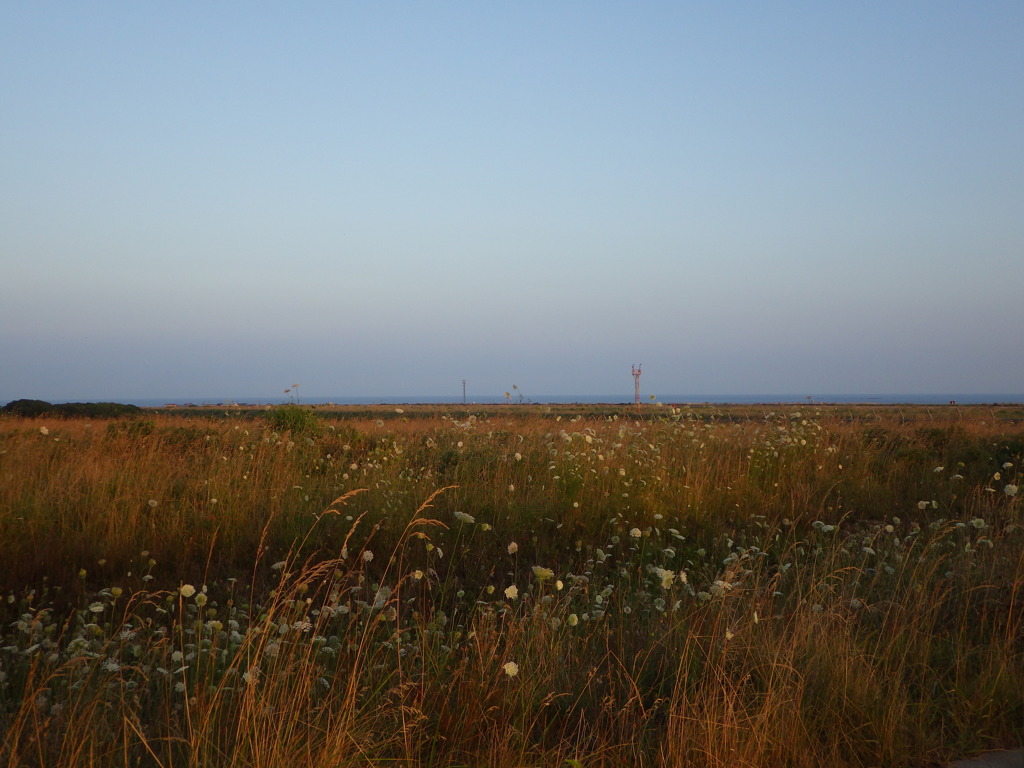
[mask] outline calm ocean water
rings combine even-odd
[[[655,400],[661,403],[768,404],[847,403],[884,404],[919,404],[930,405],[947,404],[952,401],[962,404],[1024,403],[1024,394],[990,394],[941,393],[937,394],[815,394],[810,396],[787,394],[688,394],[658,395]],[[381,397],[307,396],[303,394],[299,401],[304,404],[369,405],[374,404],[462,404],[462,397],[410,396]],[[141,398],[122,401],[144,407],[157,407],[167,404],[185,405],[278,404],[290,402],[287,397],[212,397],[199,399],[179,398]],[[571,404],[632,403],[633,397],[629,394],[612,395],[550,395],[527,398],[522,402],[540,404]],[[503,395],[482,397],[467,396],[467,404],[491,405],[508,402]],[[651,402],[646,396],[643,402]]]

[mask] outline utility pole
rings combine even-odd
[[[640,380],[642,364],[632,366],[632,372],[635,382],[635,404],[639,406],[641,402],[640,395]]]

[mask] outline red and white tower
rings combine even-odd
[[[642,364],[632,366],[632,372],[635,382],[635,404],[639,405],[641,401],[640,396],[640,380]]]

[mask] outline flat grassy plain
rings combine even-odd
[[[1024,524],[1018,487],[1024,457],[1024,407],[808,406],[412,406],[153,410],[140,419],[0,418],[0,764],[11,766],[594,766],[928,766],[988,748],[1024,745]]]

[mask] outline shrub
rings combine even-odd
[[[319,434],[321,425],[319,419],[313,411],[294,404],[278,406],[267,414],[268,425],[277,432],[290,432],[294,434]]]
[[[115,418],[125,416],[138,416],[143,414],[143,409],[134,405],[109,402],[89,402],[87,403],[67,403],[54,406],[53,410],[60,415],[69,417],[78,416],[92,418]]]
[[[42,400],[26,399],[21,399],[10,402],[2,408],[3,413],[26,417],[34,417],[48,413],[54,410],[54,406],[50,403]]]
[[[107,402],[100,402],[52,404],[46,401],[30,399],[21,399],[10,402],[1,411],[14,415],[31,418],[46,415],[55,415],[63,417],[113,418],[131,415],[141,415],[144,411],[136,405]]]

